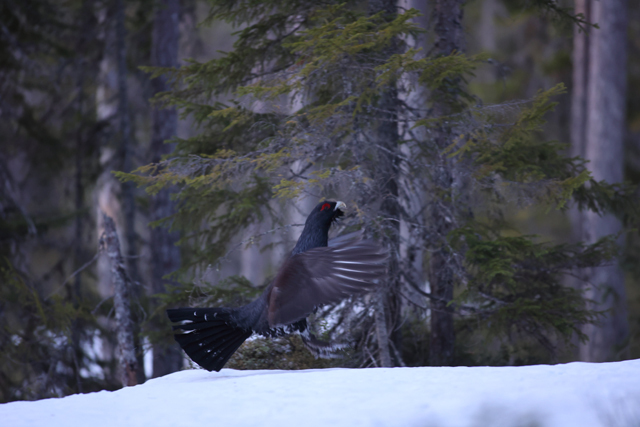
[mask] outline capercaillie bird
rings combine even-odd
[[[340,301],[348,296],[362,294],[375,288],[386,273],[387,250],[372,240],[364,240],[358,232],[328,240],[328,233],[331,225],[345,213],[346,205],[342,202],[326,201],[318,204],[308,216],[303,230],[295,246],[276,274],[273,280],[256,300],[239,308],[218,307],[214,308],[180,308],[167,310],[168,317],[174,323],[175,339],[192,360],[209,371],[220,371],[239,346],[254,333],[267,337],[278,337],[298,332],[309,350],[317,356],[327,356],[335,347],[330,344],[319,340],[308,330],[307,317],[319,306]]]

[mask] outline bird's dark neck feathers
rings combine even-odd
[[[323,224],[311,223],[308,220],[296,244],[291,253],[291,255],[295,255],[317,247],[326,247],[328,243],[328,234],[330,223],[327,225]]]
[[[232,316],[237,326],[260,333],[275,334],[276,337],[279,331],[270,327],[267,318],[267,314],[268,300],[273,284],[272,282],[257,299],[250,303],[237,309]],[[294,248],[291,253],[291,256],[298,254],[317,247],[326,247],[328,244],[328,232],[331,225],[331,219],[324,220],[321,218],[312,215],[307,220],[304,228]],[[297,330],[302,331],[306,329],[306,320],[302,323],[296,323]]]

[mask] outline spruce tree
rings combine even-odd
[[[379,294],[324,309],[322,314],[337,313],[328,333],[354,340],[360,366],[403,365],[410,344],[401,338],[414,316],[422,323],[438,309],[452,314],[457,330],[489,335],[507,350],[510,358],[529,345],[548,351],[540,360],[557,360],[559,343],[581,335],[580,325],[596,321],[599,313],[587,310],[581,292],[563,285],[563,277],[578,268],[610,262],[615,254],[612,236],[589,245],[545,242],[512,229],[504,220],[506,211],[536,205],[562,210],[573,200],[582,208],[636,215],[626,187],[593,181],[582,159],[564,157],[565,145],[543,139],[544,116],[554,109],[553,97],[565,91],[562,84],[541,92],[531,100],[513,102],[508,105],[485,105],[466,88],[476,68],[487,60],[487,55],[466,55],[456,50],[428,54],[408,42],[425,30],[414,25],[416,10],[398,10],[393,2],[231,1],[212,0],[209,21],[224,20],[239,27],[234,50],[217,59],[201,63],[193,61],[179,69],[155,68],[148,71],[169,76],[175,87],[155,98],[157,102],[173,105],[196,122],[201,132],[193,138],[175,139],[176,149],[162,161],[139,168],[135,174],[119,173],[121,179],[134,181],[153,194],[176,184],[178,213],[157,223],[181,231],[184,260],[179,276],[188,289],[175,288],[165,296],[169,304],[180,304],[205,288],[188,286],[197,273],[225,258],[237,235],[259,221],[271,221],[275,227],[285,226],[271,202],[275,198],[292,204],[304,197],[337,197],[352,209],[342,228],[359,229],[390,246],[389,277]],[[214,304],[237,290],[251,289],[241,278],[204,289],[213,293],[201,303]],[[434,363],[469,363],[463,356],[463,345],[457,345],[457,351]],[[407,97],[420,89],[428,95],[421,103],[407,102]],[[432,274],[445,264],[444,274]],[[445,292],[433,291],[443,285]]]

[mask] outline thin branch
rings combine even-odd
[[[86,263],[70,275],[66,279],[63,283],[49,294],[45,299],[46,301],[50,298],[66,285],[72,279],[78,274],[87,268],[95,262],[103,251],[102,246],[101,246],[98,251],[91,260]],[[101,239],[102,242],[102,236]]]

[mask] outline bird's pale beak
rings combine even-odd
[[[339,209],[343,211],[345,211],[347,207],[345,203],[341,201],[338,201],[335,206],[334,210],[338,210]]]

